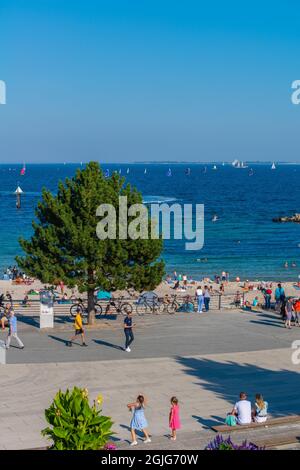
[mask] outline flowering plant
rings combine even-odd
[[[113,423],[110,417],[102,415],[101,410],[98,406],[102,403],[102,396],[98,395],[92,406],[90,404],[88,390],[74,387],[72,391],[66,390],[66,393],[59,390],[49,408],[45,410],[45,416],[49,426],[42,431],[43,435],[51,439],[53,442],[51,449],[58,450],[94,450],[103,449],[106,444],[113,433],[111,429]]]
[[[247,442],[247,440],[243,441],[242,444],[235,444],[232,440],[230,436],[224,440],[223,436],[218,434],[206,447],[205,449],[208,450],[265,450],[265,447],[260,447],[255,444],[251,442]]]
[[[116,450],[117,449],[116,445],[115,445],[111,443],[107,443],[104,447],[104,450],[110,450],[108,451],[112,450]]]

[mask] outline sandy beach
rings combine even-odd
[[[213,294],[218,295],[220,294],[220,284],[213,282],[196,281],[188,282],[186,290],[181,288],[176,290],[173,289],[174,283],[169,284],[164,280],[155,290],[159,297],[164,297],[167,293],[169,296],[176,295],[181,298],[187,295],[194,296],[197,286],[200,285],[204,288],[204,285],[212,286]],[[37,280],[35,280],[31,285],[19,284],[15,284],[12,280],[8,281],[0,280],[0,293],[10,292],[14,300],[22,300],[29,291],[34,290],[38,291],[46,285]],[[232,296],[238,292],[245,294],[245,300],[251,301],[254,297],[258,296],[260,304],[264,300],[262,292],[257,288],[261,283],[257,281],[248,283],[250,289],[243,289],[244,282],[231,281],[224,285],[224,296],[228,295]],[[282,285],[287,296],[300,297],[300,288],[298,288],[296,282],[283,282]],[[80,294],[77,289],[71,289],[65,288],[65,292],[71,297],[72,293],[77,297],[81,297],[85,298],[85,294]],[[112,294],[116,297],[122,296],[128,298],[130,297],[127,291],[117,291]],[[271,283],[267,282],[268,285],[272,284],[273,295],[277,285],[276,281]],[[38,295],[29,295],[29,299],[38,299]],[[137,291],[131,294],[136,298],[140,295]],[[56,290],[60,293],[60,287]]]

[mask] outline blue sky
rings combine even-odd
[[[291,83],[300,77],[300,11],[297,1],[217,1],[212,2],[165,0],[92,1],[48,0],[0,0],[0,78],[7,84],[7,105],[0,105],[0,162],[13,162],[87,161],[93,159],[109,162],[156,160],[205,161],[221,160],[231,161],[235,158],[246,160],[300,161],[300,107],[291,103]]]

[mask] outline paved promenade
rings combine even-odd
[[[185,313],[173,315],[160,315],[134,316],[135,328],[135,340],[130,356],[122,350],[124,346],[123,317],[103,318],[97,321],[98,328],[86,331],[88,349],[77,346],[66,348],[66,342],[73,333],[73,320],[70,315],[56,317],[55,329],[46,331],[38,329],[38,318],[27,315],[19,316],[18,327],[19,334],[25,345],[25,349],[21,351],[12,347],[7,354],[7,363],[34,363],[88,361],[141,358],[182,356],[259,350],[277,348],[290,348],[293,340],[300,339],[300,328],[296,327],[291,330],[284,329],[282,320],[276,314],[268,312],[258,313],[232,311],[218,311],[200,314],[195,313],[191,314]],[[6,334],[0,332],[0,339],[5,338]]]
[[[218,312],[204,315],[140,318],[136,333],[136,341],[131,355],[118,349],[123,340],[121,324],[115,323],[114,328],[88,331],[89,348],[75,346],[70,350],[61,339],[69,336],[71,325],[59,326],[53,333],[41,332],[27,322],[20,323],[19,333],[26,346],[24,351],[13,348],[7,352],[9,364],[0,366],[0,385],[3,399],[0,404],[0,416],[1,430],[0,449],[41,447],[47,443],[39,433],[45,425],[44,411],[59,388],[65,389],[76,385],[89,388],[91,400],[100,392],[104,395],[103,411],[114,418],[116,437],[122,447],[128,446],[130,414],[127,410],[126,403],[134,399],[138,393],[144,393],[148,398],[147,414],[150,431],[154,437],[153,448],[163,448],[170,443],[165,436],[168,431],[169,398],[173,395],[178,395],[181,406],[182,431],[179,435],[176,447],[193,448],[198,438],[200,449],[212,433],[204,428],[221,420],[237,398],[237,394],[242,390],[246,390],[252,399],[256,392],[262,392],[270,404],[270,412],[275,416],[300,413],[300,365],[293,365],[291,361],[291,340],[300,339],[300,327],[289,331],[282,328],[278,318],[269,314],[259,317],[251,314]]]

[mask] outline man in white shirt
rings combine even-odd
[[[240,395],[240,400],[235,404],[231,414],[236,416],[237,420],[237,424],[242,425],[249,424],[252,422],[251,407],[251,402],[247,400],[247,396],[245,392],[241,392]]]

